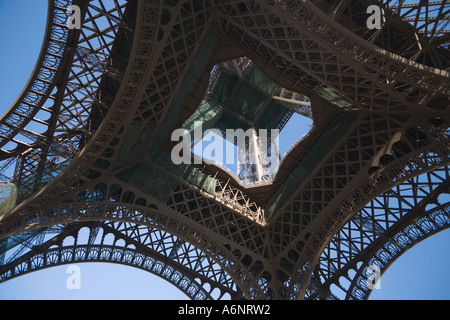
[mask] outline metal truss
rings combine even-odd
[[[141,269],[157,275],[171,283],[182,291],[190,298],[203,300],[207,299],[238,298],[237,287],[228,275],[206,255],[190,244],[162,231],[128,223],[116,223],[112,222],[96,223],[88,222],[48,229],[43,232],[39,230],[39,235],[47,235],[48,241],[30,240],[33,244],[25,254],[20,255],[19,260],[13,256],[10,263],[5,263],[0,277],[3,281],[34,271],[54,266],[73,263],[92,262],[103,262],[123,264]]]
[[[315,280],[321,279],[321,283],[315,282],[308,294],[309,298],[327,298],[335,296],[329,288],[333,285],[347,293],[346,298],[357,299],[365,299],[371,293],[365,282],[367,280],[366,271],[368,266],[376,265],[382,272],[401,254],[416,243],[441,230],[449,227],[450,219],[448,208],[449,176],[448,167],[444,167],[407,180],[372,200],[346,223],[327,245],[322,254],[319,263],[316,268]]]
[[[2,183],[18,185],[17,203],[0,217],[0,279],[4,281],[40,269],[67,263],[97,261],[119,263],[147,270],[172,283],[193,299],[332,299],[342,295],[347,299],[366,299],[370,293],[365,284],[367,266],[376,265],[383,271],[403,252],[425,238],[449,226],[448,200],[440,196],[449,193],[450,114],[449,110],[450,84],[447,22],[449,13],[447,0],[404,5],[404,1],[231,1],[227,0],[113,1],[50,1],[47,35],[35,72],[16,103],[0,119],[0,163]],[[170,132],[180,127],[205,98],[205,93],[214,76],[213,67],[221,63],[238,73],[245,73],[249,59],[279,86],[274,97],[314,120],[312,131],[289,150],[272,182],[259,186],[247,186],[219,166],[203,163],[195,167],[206,177],[215,179],[215,190],[210,193],[182,178],[171,184],[170,174],[151,166],[143,178],[168,182],[158,190],[165,200],[122,178],[135,166],[147,163],[156,152],[170,150]],[[366,7],[372,3],[383,7],[386,20],[380,30],[366,30]],[[65,25],[70,4],[82,8],[82,29],[70,31]],[[134,142],[126,139],[136,124],[145,126]]]

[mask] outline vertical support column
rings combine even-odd
[[[252,157],[251,155],[250,159],[253,159],[256,169],[256,181],[254,182],[260,182],[262,179],[262,173],[263,175],[261,163],[259,155],[259,149],[258,138],[256,132],[257,131],[253,129],[251,130],[252,138],[252,142],[250,146],[252,153]]]
[[[241,144],[238,143],[238,156],[237,175],[243,182],[252,183],[257,183],[262,181],[265,174],[261,162],[261,155],[259,142],[260,142],[255,129],[251,128],[245,133],[245,137],[248,138],[248,145],[244,137]]]
[[[248,183],[257,183],[271,180],[278,170],[280,160],[280,156],[278,144],[279,133],[277,129],[272,129],[269,137],[266,129],[260,129],[257,135],[255,128],[253,128],[246,131],[245,136],[248,140],[248,143],[242,139],[241,143],[238,143],[238,158],[237,175],[241,181]]]

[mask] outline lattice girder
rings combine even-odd
[[[121,223],[90,223],[75,224],[61,228],[60,233],[52,237],[42,244],[34,246],[33,249],[11,263],[1,266],[1,281],[5,281],[23,274],[59,265],[88,262],[103,262],[123,264],[153,273],[168,281],[177,287],[192,299],[212,299],[211,294],[214,290],[215,298],[220,298],[227,294],[232,298],[236,296],[236,287],[227,275],[201,252],[172,236],[150,229],[144,229],[131,225],[120,228]]]
[[[372,263],[376,262],[375,254],[379,254],[380,247],[391,245],[398,246],[402,252],[424,237],[432,234],[427,230],[448,228],[448,203],[445,203],[445,197],[450,191],[449,167],[443,167],[431,172],[426,173],[405,181],[370,202],[347,222],[328,244],[321,256],[320,261],[317,266],[316,280],[320,280],[321,288],[330,288],[330,283],[337,283],[342,275],[348,278],[349,270],[357,268],[359,277],[364,276],[365,269]],[[417,233],[411,229],[422,229],[421,225],[427,221],[432,225]],[[379,266],[382,271],[393,261],[394,255],[386,263]],[[391,251],[396,257],[401,254],[397,249]],[[350,281],[363,282],[355,276]],[[367,292],[367,285],[357,289]],[[309,292],[309,298],[315,297],[315,293]],[[435,214],[443,218],[434,219]],[[361,269],[361,262],[366,266]],[[349,295],[352,290],[348,290]]]
[[[153,232],[161,235],[160,241],[140,243],[138,248],[162,253],[181,274],[191,272],[195,263],[183,260],[167,248],[184,248],[186,253],[195,252],[223,270],[217,273],[228,274],[231,282],[224,284],[210,282],[210,287],[220,287],[234,298],[306,298],[314,290],[326,295],[314,272],[321,263],[321,255],[346,223],[375,198],[423,173],[448,165],[450,148],[448,103],[450,78],[440,63],[432,66],[419,63],[410,46],[391,48],[384,46],[384,31],[372,37],[341,27],[343,17],[360,15],[357,10],[344,14],[346,6],[356,8],[352,1],[345,1],[339,9],[336,2],[330,12],[323,12],[319,1],[181,1],[131,1],[127,4],[116,2],[111,9],[84,2],[84,27],[78,34],[78,46],[70,51],[74,58],[63,66],[67,76],[54,101],[57,109],[48,138],[58,138],[68,149],[55,148],[55,158],[49,159],[49,145],[44,143],[27,154],[21,154],[19,174],[32,174],[43,167],[42,161],[64,158],[70,160],[56,177],[51,176],[31,192],[23,202],[0,219],[0,238],[66,223],[98,223],[105,230],[110,227],[127,243],[137,243]],[[259,197],[254,190],[230,181],[222,171],[218,176],[213,166],[195,168],[207,179],[220,179],[211,194],[183,178],[177,181],[164,200],[142,190],[124,176],[137,165],[150,164],[153,156],[170,148],[169,133],[195,110],[191,107],[203,99],[207,79],[214,64],[247,55],[274,81],[288,90],[308,95],[311,99],[311,110],[315,123],[309,137],[293,147],[287,161],[281,164],[281,172]],[[124,258],[126,248],[76,245],[69,249],[80,254],[117,251]],[[308,169],[280,199],[274,196],[301,165]],[[142,124],[146,127],[127,153],[129,142],[127,135]],[[61,247],[52,251],[43,244],[36,245],[43,255],[70,251]],[[44,265],[29,254],[22,264],[38,268]],[[339,97],[341,105],[337,106],[326,99],[326,93]],[[108,27],[101,31],[96,24],[97,19],[106,20]],[[319,153],[313,152],[316,143],[325,141]],[[179,285],[194,298],[198,292]],[[333,128],[340,132],[327,142]],[[410,23],[400,19],[393,23],[404,26]],[[136,16],[126,10],[135,6]],[[352,257],[342,256],[341,264]],[[358,291],[352,297],[364,298]],[[91,45],[99,40],[99,48]],[[128,257],[136,252],[127,250]],[[210,290],[201,296],[209,297]],[[67,261],[77,259],[74,254]]]
[[[432,69],[379,49],[340,26],[322,12],[310,2],[281,1],[272,7],[265,2],[230,2],[225,1],[220,7],[229,19],[224,20],[226,33],[256,54],[265,57],[269,64],[284,70],[284,75],[292,77],[303,85],[293,91],[305,91],[307,86],[312,92],[322,86],[334,89],[355,107],[372,109],[387,109],[423,108],[438,91],[448,96],[448,73],[442,70]],[[239,12],[245,8],[245,12]]]

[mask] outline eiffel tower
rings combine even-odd
[[[20,96],[0,119],[0,255],[0,281],[5,281],[37,270],[70,263],[93,262],[119,263],[145,270],[170,282],[192,299],[367,299],[372,291],[366,279],[375,266],[382,274],[401,254],[422,240],[450,226],[449,215],[450,92],[449,1],[357,0],[128,0],[50,0],[45,42],[33,74]],[[252,129],[256,159],[241,158],[237,171],[201,158],[189,149],[188,163],[175,164],[171,155],[178,142],[171,135],[178,128],[189,134],[213,132],[233,145],[238,146],[227,130]],[[261,130],[282,130],[295,113],[312,120],[312,129],[280,158],[277,143],[262,140]],[[268,154],[276,155],[276,171],[268,171]],[[80,27],[71,28],[69,22],[78,18]],[[378,8],[372,16],[367,8]],[[250,148],[248,142],[240,151]]]

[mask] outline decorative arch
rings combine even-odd
[[[306,291],[306,299],[335,299],[337,291],[345,293],[347,299],[367,299],[370,293],[366,283],[367,278],[366,271],[369,266],[376,265],[383,272],[404,252],[427,237],[449,227],[450,222],[449,211],[450,200],[442,203],[443,195],[448,195],[450,191],[450,182],[449,167],[445,166],[408,179],[382,194],[376,197],[355,214],[334,236],[322,252],[314,274],[314,279],[310,283]],[[343,278],[347,279],[345,287],[338,281]]]
[[[255,298],[262,294],[261,289],[239,259],[231,253],[231,249],[209,236],[206,230],[198,226],[192,221],[181,215],[177,215],[167,208],[152,209],[154,205],[149,207],[141,207],[136,205],[117,202],[109,202],[99,201],[97,202],[69,202],[56,207],[41,208],[30,216],[25,216],[18,224],[22,227],[10,229],[10,232],[2,233],[2,239],[23,232],[31,233],[37,229],[46,228],[61,224],[70,224],[84,222],[98,222],[111,221],[149,227],[160,230],[173,235],[194,246],[206,254],[215,263],[221,266],[226,273],[230,275],[233,281],[239,288],[243,295]]]
[[[352,282],[346,295],[346,299],[353,299],[364,300],[369,298],[371,291],[364,284],[367,278],[366,273],[367,268],[372,265],[377,265],[382,274],[404,253],[415,245],[431,236],[449,228],[450,226],[450,201],[429,211],[418,220],[407,225],[400,231],[391,237],[392,240],[378,246],[377,250],[373,256],[363,264],[359,270],[357,275]]]
[[[144,234],[138,234],[139,225],[131,225],[127,227],[128,231],[121,227],[122,223],[108,221],[104,223],[92,222],[78,223],[58,229],[58,233],[40,245],[35,237],[28,240],[35,243],[32,250],[4,265],[0,269],[1,282],[32,272],[56,266],[74,263],[99,262],[107,262],[121,264],[141,269],[156,275],[169,282],[183,292],[192,299],[199,300],[219,299],[228,297],[235,298],[240,295],[238,288],[229,275],[206,254],[183,240],[164,233],[153,239],[150,244],[140,241]],[[113,243],[109,244],[104,238],[108,235],[113,235]],[[90,231],[82,240],[80,234],[82,229]],[[66,238],[75,238],[74,243],[66,245]],[[44,232],[52,232],[48,229],[38,229],[38,235]],[[159,230],[149,230],[144,237],[151,237],[151,233]],[[129,237],[132,232],[135,237]]]

